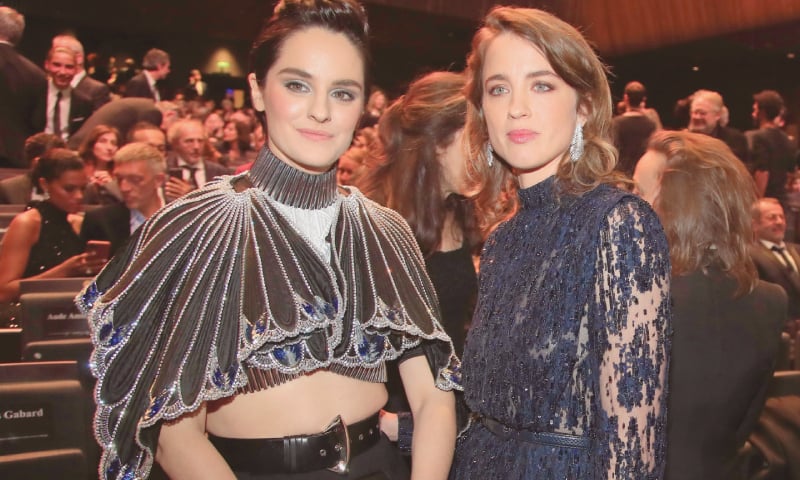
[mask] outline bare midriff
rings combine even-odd
[[[230,438],[274,438],[295,435],[319,433],[324,430],[337,415],[341,415],[346,424],[355,423],[372,415],[385,405],[388,397],[384,384],[363,381],[324,371],[320,371],[299,378],[282,385],[247,394],[240,394],[230,398],[207,403],[206,431],[216,436]]]

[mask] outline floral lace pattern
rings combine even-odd
[[[498,228],[487,242],[481,261],[479,300],[463,359],[464,398],[473,413],[495,420],[515,431],[564,434],[588,440],[589,449],[524,441],[514,437],[498,436],[477,421],[459,439],[451,479],[655,479],[663,477],[666,446],[666,384],[670,343],[669,255],[667,243],[656,215],[642,200],[603,185],[579,197],[559,193],[554,177],[520,192],[521,208],[517,215]]]

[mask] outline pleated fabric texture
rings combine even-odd
[[[163,208],[138,231],[125,251],[116,256],[76,300],[89,317],[95,350],[91,358],[92,372],[97,375],[95,433],[104,451],[99,468],[101,478],[144,478],[150,470],[162,420],[174,419],[197,409],[204,402],[275,385],[323,368],[367,381],[385,381],[385,363],[412,348],[423,348],[438,389],[460,389],[460,365],[449,338],[440,325],[437,298],[425,271],[423,259],[408,225],[398,214],[366,199],[357,189],[341,190],[335,185],[335,169],[321,175],[306,174],[280,161],[265,147],[250,173],[219,179]],[[330,209],[335,216],[327,239],[332,256],[328,262],[280,209],[286,206],[309,210]],[[247,385],[255,377],[259,377],[258,385]]]

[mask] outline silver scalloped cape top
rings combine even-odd
[[[250,173],[223,177],[170,204],[153,216],[75,301],[89,318],[95,348],[90,365],[97,379],[95,433],[104,451],[99,468],[101,478],[134,479],[149,475],[162,420],[170,420],[197,409],[205,401],[226,397],[248,388],[249,370],[268,374],[265,388],[323,368],[372,382],[385,379],[385,363],[412,348],[422,348],[440,390],[460,389],[460,364],[439,321],[438,304],[411,229],[397,213],[371,202],[355,189],[344,196],[335,184],[335,169],[321,175],[306,174],[282,162],[264,148]],[[335,206],[335,215],[328,239],[332,258],[327,262],[279,210],[278,204],[311,210]]]

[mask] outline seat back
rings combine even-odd
[[[86,478],[87,474],[87,441],[90,437],[85,392],[80,383],[77,361],[0,364],[0,478]]]

